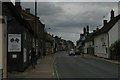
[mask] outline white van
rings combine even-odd
[[[69,53],[69,57],[70,55],[74,55],[75,57],[75,53],[74,49],[70,49]]]

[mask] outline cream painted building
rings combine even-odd
[[[0,16],[0,80],[2,78],[6,78],[7,76],[7,51],[6,53],[7,49],[7,28],[6,17],[4,17]]]
[[[104,26],[100,29],[94,33],[94,52],[96,53],[93,53],[97,56],[106,58],[110,58],[111,54],[110,53],[109,47],[112,46],[110,45],[116,41],[120,40],[120,35],[119,37],[120,33],[120,15],[119,15],[115,17],[114,16],[114,12],[112,9],[111,14],[111,19],[108,23],[107,20],[104,20]]]
[[[99,35],[94,38],[94,54],[100,57],[109,58],[108,47],[108,36],[105,32],[104,34]]]
[[[120,40],[120,18],[119,21],[108,31],[109,37],[109,46],[111,46],[111,44],[118,40]]]

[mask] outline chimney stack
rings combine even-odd
[[[89,34],[89,26],[87,24],[87,34]]]
[[[21,5],[20,0],[15,0],[15,6],[17,9],[21,9]]]
[[[30,13],[30,8],[26,8],[25,11],[29,13]]]
[[[111,10],[111,21],[114,17],[114,12],[115,11]]]
[[[107,23],[107,20],[103,20],[104,27]]]
[[[93,32],[96,32],[96,30],[93,30]]]
[[[80,40],[83,36],[83,34],[80,34]]]
[[[83,30],[83,34],[86,34],[86,28],[84,26]]]
[[[97,25],[96,31],[100,30],[99,29]]]

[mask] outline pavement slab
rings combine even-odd
[[[23,72],[12,72],[14,73],[8,72],[8,78],[53,78],[54,75],[52,74],[54,73],[53,64],[54,61],[53,54],[52,55],[48,55],[40,59],[39,58],[36,66],[34,70],[31,65],[30,67],[29,65],[28,69],[27,69]]]

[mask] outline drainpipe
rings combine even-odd
[[[110,59],[111,56],[109,48],[109,33],[107,33],[108,39],[108,50],[107,51],[108,55],[108,59]]]

